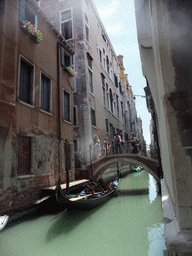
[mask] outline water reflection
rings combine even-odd
[[[87,255],[96,256],[101,255],[110,256],[114,255],[123,256],[127,255],[134,256],[163,256],[163,251],[165,248],[163,233],[164,228],[161,205],[161,198],[154,189],[153,178],[151,179],[147,172],[141,171],[139,174],[133,173],[121,179],[117,196],[116,196],[100,207],[87,212],[77,211],[63,211],[58,214],[48,215],[41,217],[34,218],[30,221],[26,220],[12,227],[9,227],[0,233],[0,256],[40,256],[44,255],[49,256],[56,256],[60,255],[77,256]]]
[[[74,229],[82,222],[86,219],[91,217],[91,215],[97,210],[95,209],[88,211],[75,210],[73,211],[68,211],[66,210],[62,212],[62,213],[58,215],[56,221],[52,223],[52,224],[48,230],[47,234],[46,235],[46,241],[49,242],[54,239],[55,239],[62,234],[62,235],[66,235]]]

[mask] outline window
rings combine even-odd
[[[91,70],[89,69],[88,68],[89,80],[89,84],[90,92],[93,93],[93,75]]]
[[[107,107],[109,110],[109,87],[107,83],[106,82],[106,87],[107,101]]]
[[[99,50],[99,55],[100,63],[102,63],[102,53],[100,49]]]
[[[64,91],[64,120],[69,121],[70,121],[70,94],[68,92]]]
[[[105,50],[103,48],[103,63],[105,69]]]
[[[85,29],[86,39],[89,43],[89,32],[88,19],[87,15],[85,13]]]
[[[64,67],[68,67],[71,66],[72,58],[71,56],[67,55],[66,50],[65,52],[64,46],[60,46],[61,61],[61,65]]]
[[[25,0],[20,0],[19,5],[19,19],[22,24],[24,20],[30,21],[33,25],[34,24],[36,29],[38,29],[38,21],[37,16],[32,13],[26,6],[26,4]]]
[[[48,78],[43,74],[41,74],[41,109],[46,110],[44,111],[50,112],[50,96],[51,92],[50,94],[51,84],[51,80]]]
[[[18,176],[29,175],[30,175],[31,167],[31,137],[28,137],[19,135],[18,138]]]
[[[105,78],[103,74],[101,73],[102,86],[103,92],[103,103],[105,107],[106,105],[106,93],[105,82]]]
[[[0,13],[1,15],[4,11],[4,0],[0,0]]]
[[[74,152],[78,152],[78,140],[76,139],[73,140],[74,146]]]
[[[67,40],[72,38],[72,16],[70,8],[69,10],[67,10],[61,13],[61,32],[64,38]]]
[[[106,91],[104,86],[103,89],[103,105],[106,106]]]
[[[109,123],[107,118],[105,118],[105,122],[106,132],[109,133]]]
[[[116,95],[116,102],[117,106],[116,104],[117,108],[117,117],[119,117],[119,102],[118,95]]]
[[[107,70],[108,75],[109,73],[109,60],[107,54],[106,56],[106,60]]]
[[[78,125],[77,118],[77,106],[74,106],[73,110],[74,112],[73,119],[74,117],[74,126],[77,126]]]
[[[122,116],[122,120],[124,117],[124,106],[122,100],[121,103],[121,108]]]
[[[93,86],[93,79],[92,64],[92,60],[93,60],[91,56],[88,54],[87,53],[88,68],[88,75],[89,85],[89,89],[91,93],[94,93]]]
[[[110,90],[110,107],[112,114],[113,112],[113,96],[111,88]]]
[[[26,61],[25,60],[21,58],[20,63],[20,69],[19,86],[19,99],[29,104],[33,104],[33,81],[34,67]]]
[[[118,89],[118,79],[115,73],[114,74],[114,79],[115,85]]]
[[[91,108],[91,124],[94,126],[96,126],[96,121],[95,110]]]

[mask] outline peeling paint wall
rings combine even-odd
[[[60,174],[62,183],[66,181],[64,146],[65,138],[70,143],[71,153],[70,160],[71,164],[70,177],[70,181],[75,179],[74,167],[73,144],[73,79],[64,71],[59,62],[60,87],[59,95],[60,97],[60,128],[59,125],[58,87],[57,50],[57,42],[63,43],[67,44],[62,37],[61,41],[57,32],[49,22],[34,1],[25,1],[27,8],[38,17],[38,26],[43,35],[43,40],[38,44],[31,40],[31,37],[21,29],[22,24],[18,21],[19,15],[19,0],[14,2],[10,0],[4,2],[3,12],[0,13],[0,20],[4,26],[0,26],[0,32],[1,36],[0,45],[0,63],[1,63],[0,76],[0,140],[0,213],[10,212],[27,206],[41,197],[41,188],[55,185],[58,181]],[[33,67],[33,79],[31,85],[31,103],[27,103],[19,98],[19,86],[20,64],[21,58]],[[50,110],[46,111],[41,108],[41,75],[43,74],[50,80]],[[64,95],[64,89],[70,94],[70,121],[65,121],[63,117]],[[28,144],[23,143],[21,152],[21,137],[27,140]],[[20,169],[30,165],[30,169]],[[68,54],[71,55],[70,45]],[[61,137],[59,140],[59,128]],[[12,23],[9,18],[14,19]]]

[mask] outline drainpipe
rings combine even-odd
[[[57,42],[57,80],[58,98],[58,135],[59,139],[58,154],[59,173],[59,179],[61,179],[61,146],[61,113],[60,109],[61,105],[60,96],[60,46],[64,47],[67,51],[67,49],[64,45],[59,42]],[[69,169],[67,166],[66,171],[67,179],[66,177],[67,183],[67,189],[69,192],[69,172],[68,174]],[[70,159],[65,159],[65,162],[69,160]]]
[[[57,42],[57,85],[58,93],[57,91],[58,95],[58,135],[59,139],[58,152],[58,156],[59,172],[59,180],[61,177],[61,125],[60,108],[60,57],[59,55],[60,51],[59,47],[60,49],[60,44],[61,43]]]

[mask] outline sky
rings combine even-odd
[[[132,87],[133,93],[135,95],[145,95],[143,87],[146,87],[146,81],[142,73],[141,63],[138,45],[137,36],[136,24],[135,17],[134,0],[93,0],[96,6],[107,33],[115,51],[116,55],[123,55],[123,59],[125,71],[126,74],[128,74],[128,79],[129,83]],[[136,104],[137,116],[141,117],[143,125],[143,134],[145,138],[147,144],[150,144],[150,139],[149,124],[151,116],[147,109],[146,103],[146,99],[138,96],[136,96]]]

